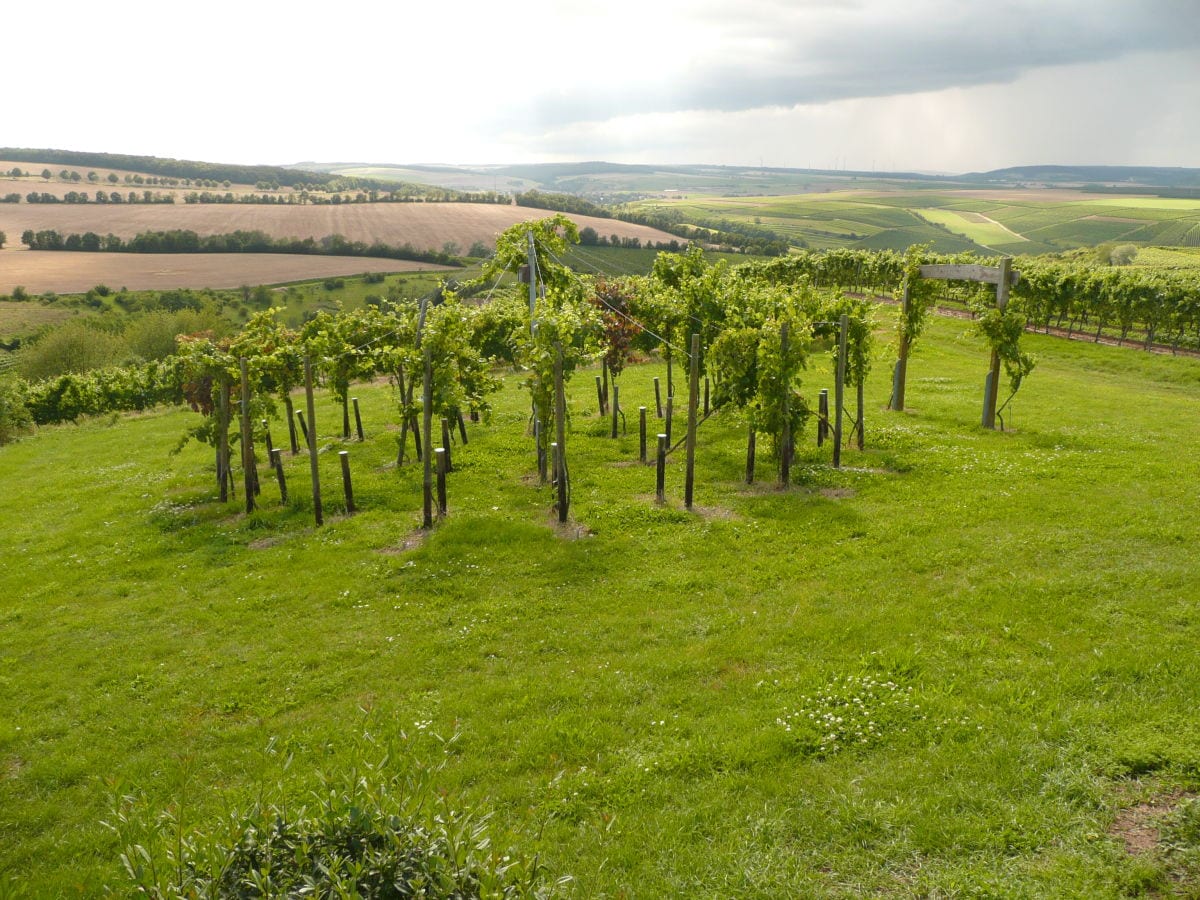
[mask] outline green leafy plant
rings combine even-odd
[[[258,799],[246,806],[233,808],[209,825],[185,830],[179,805],[147,819],[142,798],[127,793],[118,797],[107,827],[116,833],[123,848],[120,859],[134,895],[173,900],[185,898],[363,897],[370,898],[478,898],[484,900],[551,897],[569,878],[548,884],[544,868],[536,858],[495,847],[490,816],[455,807],[432,783],[438,767],[427,767],[406,754],[403,763],[365,734],[357,743],[351,767],[335,772],[316,772],[310,777],[295,773],[291,756],[283,762],[280,783],[260,788]],[[311,788],[297,800],[294,784],[310,780]]]

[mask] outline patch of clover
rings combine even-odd
[[[835,677],[815,693],[801,696],[795,708],[786,711],[776,719],[777,725],[799,745],[800,749],[813,755],[826,756],[842,751],[873,746],[893,735],[907,733],[910,727],[926,718],[919,705],[914,701],[912,686],[904,686],[884,676],[862,675],[844,675]]]

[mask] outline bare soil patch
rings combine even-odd
[[[821,496],[831,499],[844,499],[856,496],[856,492],[850,488],[824,488],[819,491]]]
[[[394,556],[398,556],[422,546],[428,537],[428,533],[424,530],[418,529],[407,536],[398,544],[380,548],[378,552],[385,555]]]
[[[1118,812],[1109,830],[1110,835],[1121,840],[1126,852],[1132,855],[1139,856],[1154,852],[1158,847],[1160,836],[1159,823],[1181,803],[1188,795],[1181,791],[1172,791],[1123,809]]]
[[[716,506],[705,506],[693,505],[692,512],[706,519],[715,520],[734,520],[740,518],[733,510],[726,507]]]

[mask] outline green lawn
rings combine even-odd
[[[424,540],[419,539],[420,469],[396,469],[393,401],[386,385],[359,387],[369,440],[348,444],[360,514],[340,514],[335,406],[322,395],[318,415],[327,523],[313,527],[305,458],[286,459],[293,505],[283,509],[264,469],[260,513],[215,502],[207,447],[168,452],[196,414],[176,410],[50,429],[0,450],[0,810],[0,873],[31,896],[95,895],[121,883],[117,840],[102,826],[118,793],[142,793],[146,817],[171,807],[197,825],[250,798],[279,771],[266,746],[295,755],[290,775],[345,766],[364,730],[396,748],[396,760],[441,759],[437,785],[454,803],[491,810],[499,840],[576,879],[567,892],[578,897],[1118,896],[1196,886],[1194,841],[1134,858],[1109,831],[1121,810],[1200,788],[1197,514],[1200,362],[1027,335],[1040,364],[1009,410],[1010,433],[977,427],[986,355],[961,321],[936,319],[918,343],[909,367],[908,414],[885,413],[891,360],[882,354],[868,385],[867,451],[846,450],[840,472],[806,432],[790,491],[775,487],[764,450],[759,485],[743,486],[743,425],[722,412],[700,428],[696,513],[682,509],[683,459],[671,458],[666,507],[653,504],[653,469],[637,465],[636,405],[651,405],[658,364],[633,367],[620,382],[632,433],[612,441],[595,413],[594,371],[579,371],[571,383],[573,529],[553,528],[550,488],[537,486],[518,375],[507,375],[491,424],[472,427],[449,479],[450,516]],[[827,357],[813,358],[807,391],[832,386]]]

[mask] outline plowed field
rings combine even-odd
[[[17,285],[24,286],[30,294],[83,292],[98,284],[132,289],[221,288],[357,274],[370,271],[394,272],[439,269],[443,267],[414,262],[354,257],[308,256],[273,254],[148,254],[17,251],[0,250],[0,294],[10,294]]]
[[[171,205],[21,204],[0,204],[0,231],[7,232],[10,246],[17,245],[22,231],[52,229],[64,234],[94,232],[101,235],[112,233],[124,238],[149,230],[189,229],[203,235],[258,229],[275,237],[319,238],[338,233],[351,240],[370,242],[377,240],[393,245],[411,244],[414,248],[440,250],[451,240],[465,250],[477,240],[491,246],[499,232],[520,221],[553,215],[545,211],[508,205],[442,203],[390,203],[305,206],[283,206],[240,204]],[[644,242],[668,242],[676,238],[659,230],[610,219],[571,216],[580,227],[591,226],[600,234],[639,238]]]

